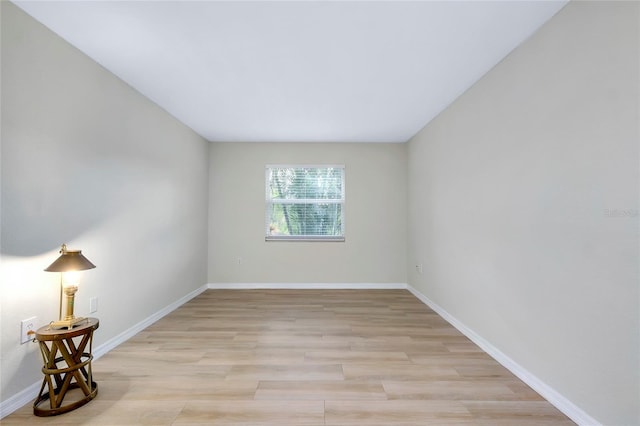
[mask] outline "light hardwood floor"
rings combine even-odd
[[[29,404],[1,421],[4,426],[50,424],[79,425],[390,425],[574,425],[570,420],[407,291],[403,290],[208,290],[94,362],[94,376],[100,387],[97,398],[78,410],[56,417],[36,418]]]

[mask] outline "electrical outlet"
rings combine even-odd
[[[422,263],[416,265],[416,270],[419,274],[423,274],[423,267]]]
[[[98,298],[96,297],[91,297],[89,300],[89,313],[93,313],[97,312],[98,308]]]
[[[37,317],[32,317],[21,321],[21,328],[20,343],[23,344],[29,342],[35,338],[36,325],[37,321]]]

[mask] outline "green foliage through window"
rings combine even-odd
[[[271,240],[284,239],[335,239],[342,240],[344,236],[343,227],[344,185],[344,166],[301,167],[289,166],[268,166],[266,170],[266,237]]]

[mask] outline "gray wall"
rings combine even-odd
[[[409,142],[409,246],[408,257],[409,283],[523,367],[607,426],[639,424],[639,370],[638,213],[639,23],[638,2],[571,2],[551,21],[515,51]],[[411,265],[424,262],[424,275],[416,274]]]
[[[1,135],[1,318],[1,399],[5,400],[41,379],[39,351],[36,344],[19,345],[20,320],[36,315],[42,326],[58,317],[58,276],[42,270],[57,258],[61,242],[81,250],[98,268],[84,273],[76,300],[76,314],[87,315],[89,297],[98,296],[101,325],[95,337],[95,345],[101,344],[206,283],[208,143],[162,110],[7,1],[1,1],[2,106]]]
[[[214,143],[211,148],[210,185],[209,283],[406,283],[406,144],[368,144],[330,143],[326,144],[266,143],[233,144],[229,143]],[[265,166],[269,164],[344,164],[346,189],[345,214],[345,242],[264,242],[265,207]]]

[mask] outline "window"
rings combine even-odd
[[[266,213],[265,228],[267,241],[287,240],[320,241],[344,241],[344,166],[266,166]]]

